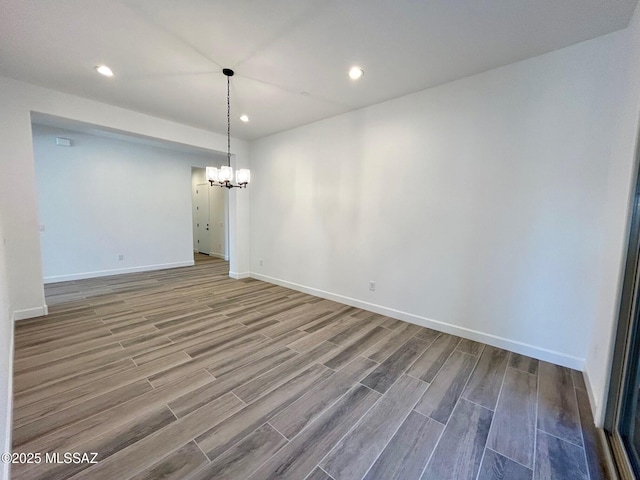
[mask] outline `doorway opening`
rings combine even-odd
[[[192,198],[192,166],[198,166],[202,176],[200,183],[205,183],[204,166],[224,158],[220,152],[43,114],[31,112],[32,128],[43,278],[43,284],[191,266],[194,262]],[[228,193],[216,191],[211,201],[220,196],[222,200],[217,202],[223,212],[211,232],[220,234],[218,240],[212,235],[207,255],[217,255],[222,263],[229,261],[232,254],[229,239],[234,237],[235,224],[230,225],[228,218],[234,219],[235,205],[227,199]],[[154,171],[153,181],[139,181],[147,176]]]
[[[213,188],[206,179],[205,168],[197,167],[192,167],[191,185],[192,195],[192,213],[193,245],[194,255],[206,255],[229,261],[228,200],[228,189]]]

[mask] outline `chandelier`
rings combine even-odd
[[[234,75],[234,71],[230,69],[224,68],[223,73],[227,78],[227,165],[219,168],[211,167],[206,167],[206,177],[212,186],[217,186],[224,187],[229,189],[234,188],[246,188],[250,180],[250,169],[237,169],[235,177],[236,184],[232,184],[233,178],[233,170],[230,164],[231,155],[230,150],[230,77]]]

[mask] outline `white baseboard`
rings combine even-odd
[[[598,401],[594,391],[586,368],[583,372],[583,376],[585,383],[590,404],[594,421],[597,428],[602,429],[604,425],[605,411],[605,406]]]
[[[218,258],[224,259],[225,261],[229,261],[229,256],[222,253],[213,253],[215,252],[208,253],[200,252],[199,250],[195,249],[194,248],[194,253],[202,253],[202,254]]]
[[[250,277],[282,286],[323,298],[384,315],[393,318],[461,337],[476,341],[562,366],[582,371],[584,370],[585,359],[572,356],[559,352],[518,341],[463,327],[458,326],[375,304],[287,281],[272,277],[251,272]]]
[[[48,307],[46,304],[42,306],[27,309],[15,310],[13,313],[13,319],[16,321],[43,316],[46,316],[48,313]]]
[[[250,278],[252,275],[248,272],[236,273],[238,272],[231,272],[230,270],[229,275],[229,277],[235,279],[241,279]]]
[[[146,265],[142,266],[108,270],[96,271],[73,274],[45,277],[43,280],[45,284],[52,283],[101,277],[106,276],[125,274],[175,268],[191,266],[194,266],[194,260],[189,261],[168,263],[164,264]]]

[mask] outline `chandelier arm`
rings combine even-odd
[[[226,182],[220,183],[213,180],[209,180],[210,184],[211,187],[216,186],[224,188],[232,189],[233,188],[245,188],[247,187],[247,183],[240,184],[236,185],[231,183],[232,182]]]

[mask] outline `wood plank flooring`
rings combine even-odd
[[[499,480],[600,480],[606,478],[581,373],[492,347],[255,280],[231,280],[227,262],[197,254],[194,267],[52,284],[45,287],[50,316],[17,322],[15,335],[13,452],[97,452],[98,464],[44,463],[12,466],[13,479],[154,479],[201,480],[208,479],[379,480]]]

